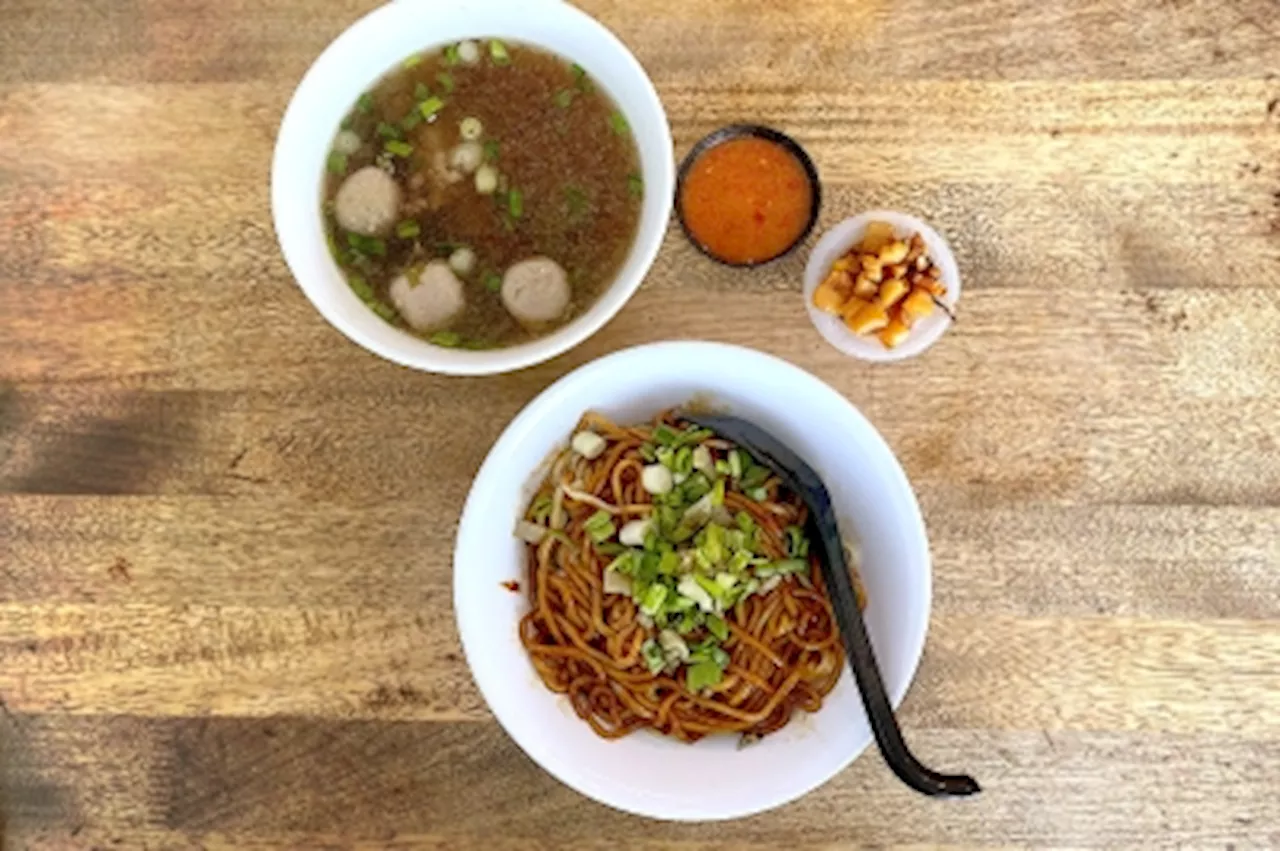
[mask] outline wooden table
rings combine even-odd
[[[885,368],[847,361],[812,332],[798,295],[804,253],[750,274],[718,268],[695,254],[673,228],[646,286],[608,328],[566,357],[513,376],[454,381],[397,368],[358,349],[325,324],[293,284],[272,236],[267,186],[274,131],[295,82],[324,45],[371,5],[370,0],[134,0],[125,3],[7,0],[0,5],[0,749],[0,819],[10,847],[571,849],[850,848],[866,845],[1280,848],[1280,8],[1274,0],[979,0],[941,4],[930,0],[592,0],[585,5],[633,47],[661,90],[681,153],[706,130],[743,118],[789,130],[808,147],[827,182],[823,226],[862,209],[885,206],[923,215],[951,239],[966,280],[960,322],[927,357]],[[461,658],[450,605],[451,537],[470,479],[506,421],[553,379],[606,351],[674,336],[746,343],[789,358],[836,386],[875,422],[898,453],[921,498],[935,557],[935,608],[926,654],[901,716],[912,744],[937,767],[971,770],[986,786],[976,801],[925,801],[894,782],[874,752],[797,804],[719,827],[657,824],[619,814],[571,793],[523,756],[489,716]]]

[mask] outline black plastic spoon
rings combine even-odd
[[[817,473],[795,453],[763,429],[736,416],[685,415],[691,421],[738,445],[776,473],[807,503],[824,578],[833,606],[845,649],[879,748],[888,765],[903,782],[919,792],[933,796],[968,796],[980,792],[980,785],[971,776],[940,774],[921,764],[912,754],[904,741],[882,679],[857,601],[828,491]]]

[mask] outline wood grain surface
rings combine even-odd
[[[681,153],[705,131],[737,119],[769,122],[797,136],[827,182],[823,227],[863,209],[886,206],[922,215],[951,239],[966,283],[959,324],[924,358],[880,368],[845,360],[810,329],[799,294],[804,253],[749,274],[705,262],[672,229],[645,287],[604,331],[565,357],[515,375],[467,381],[419,374],[381,361],[342,339],[305,301],[278,254],[269,215],[268,174],[275,129],[295,83],[324,45],[373,4],[368,0],[0,0],[0,846],[18,848],[190,848],[665,849],[921,847],[1280,848],[1280,4],[1273,0],[805,0],[584,0],[583,5],[625,39],[656,80]],[[836,386],[886,434],[921,496],[935,562],[934,616],[922,666],[901,713],[911,743],[930,764],[974,772],[986,789],[975,801],[926,801],[895,783],[874,752],[798,803],[736,823],[694,826],[644,822],[582,799],[534,766],[493,722],[463,663],[449,603],[452,536],[469,481],[506,421],[553,379],[607,351],[674,336],[750,344],[788,358]]]

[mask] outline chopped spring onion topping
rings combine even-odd
[[[398,314],[394,308],[378,299],[372,288],[364,278],[354,275],[349,277],[349,284],[354,293],[381,318],[389,322],[394,320]]]
[[[508,194],[508,208],[510,215],[514,218],[520,218],[523,214],[524,209],[523,194],[518,188],[512,188]]]
[[[414,67],[422,62],[423,58],[421,54],[414,54],[406,58],[402,63],[402,68],[409,69]]]
[[[790,557],[802,559],[808,556],[809,550],[809,541],[804,535],[803,531],[800,527],[793,525],[787,527],[785,531],[786,537],[786,545],[787,553]]]
[[[668,587],[663,584],[656,583],[649,586],[640,603],[640,608],[642,612],[652,617],[658,614],[662,609],[668,593]]]
[[[709,577],[699,573],[694,573],[693,577],[696,583],[715,601],[721,603],[725,600],[727,589],[715,579]],[[712,609],[704,609],[708,612]]]
[[[347,235],[348,244],[355,253],[366,257],[384,257],[387,251],[385,242],[379,238],[366,236],[349,231]]]
[[[677,661],[681,662],[688,661],[690,654],[689,648],[685,641],[674,631],[669,629],[664,629],[659,633],[658,641],[668,661]]]
[[[652,497],[652,511],[642,518],[627,519],[619,508],[579,489],[581,485],[561,485],[553,495],[540,494],[525,517],[532,527],[544,529],[543,539],[560,535],[567,518],[562,505],[557,523],[556,502],[560,497],[593,506],[582,527],[598,556],[610,560],[602,578],[605,594],[628,596],[637,608],[636,621],[649,635],[639,650],[646,668],[678,678],[692,693],[703,693],[723,682],[731,654],[722,644],[732,641],[730,614],[738,603],[785,582],[808,578],[810,543],[800,525],[787,526],[782,534],[783,558],[774,558],[775,535],[760,528],[749,511],[728,512],[723,504],[730,491],[765,500],[772,473],[741,450],[723,453],[704,442],[713,435],[705,429],[664,426],[655,429],[652,444],[642,444],[637,451],[646,461],[639,482]],[[608,450],[607,440],[590,428],[584,428],[571,438],[571,449],[583,458],[599,457]]]
[[[630,521],[623,526],[619,533],[619,540],[622,545],[637,547],[643,546],[651,525],[649,520],[640,519]]]
[[[446,330],[433,333],[428,339],[431,343],[439,346],[452,348],[459,346],[462,342],[462,337],[456,332]]]
[[[489,49],[490,57],[495,65],[503,66],[510,64],[511,58],[507,48],[503,42],[496,39],[489,40]]]
[[[459,44],[450,44],[444,48],[443,55],[445,63],[450,66],[457,65],[460,61]]]
[[[648,639],[641,645],[641,655],[650,673],[655,674],[659,673],[666,665],[666,659],[662,647],[653,639]]]
[[[601,510],[591,516],[584,524],[584,530],[596,543],[602,543],[612,538],[615,533],[616,529],[612,521],[612,517],[608,512]]]
[[[628,191],[631,197],[638,200],[643,198],[644,194],[644,188],[643,179],[638,173],[633,173],[628,176]]]
[[[515,534],[518,538],[527,543],[534,545],[540,544],[547,532],[547,527],[524,520],[520,520],[516,526]]]
[[[491,272],[484,275],[483,282],[487,290],[491,292],[496,293],[501,290],[502,282],[502,278],[495,273]]]
[[[431,92],[428,86],[424,83],[420,81],[415,84],[414,91],[414,99],[419,102],[427,100],[431,96]]]
[[[687,574],[682,576],[677,585],[677,591],[683,596],[694,601],[697,606],[705,612],[712,612],[715,608],[715,601],[710,592],[697,581],[697,574]],[[716,585],[712,580],[711,584]]]
[[[737,479],[741,478],[743,474],[743,462],[742,455],[738,450],[734,449],[728,455],[728,461],[730,469],[730,474],[732,478]]]
[[[333,150],[329,155],[327,163],[328,172],[338,175],[342,175],[346,173],[348,164],[348,158],[347,154]]]
[[[419,103],[418,110],[424,119],[432,119],[444,106],[444,102],[439,96],[431,96]]]
[[[391,306],[379,300],[374,300],[368,304],[375,313],[375,314],[386,321],[391,322],[398,316],[398,312]]]
[[[476,171],[474,180],[476,191],[481,194],[489,194],[494,193],[498,186],[499,182],[499,176],[497,170],[493,165],[487,163],[480,166]]]
[[[344,154],[351,155],[359,151],[363,144],[361,137],[353,131],[348,129],[343,129],[336,135],[332,146],[332,150],[338,151]]]
[[[531,507],[531,512],[534,522],[541,523],[545,523],[550,516],[552,505],[552,498],[545,494],[540,494],[534,501]]]
[[[446,72],[441,72],[437,74],[436,79],[444,94],[450,94],[456,89],[456,84],[452,75]]]
[[[457,56],[460,61],[465,64],[472,65],[477,64],[480,60],[480,48],[476,41],[468,39],[458,43],[457,48]]]
[[[373,110],[375,104],[374,99],[371,93],[365,92],[358,99],[356,105],[357,110],[362,113],[367,113]]]
[[[585,69],[576,63],[571,65],[571,72],[574,78],[575,84],[579,91],[586,93],[593,90],[593,85]]]
[[[669,493],[675,485],[670,469],[660,464],[652,464],[644,467],[642,474],[642,485],[649,494],[662,494]]]
[[[803,559],[786,559],[758,567],[755,572],[758,578],[764,579],[774,576],[801,575],[807,574],[809,566],[807,561]]]
[[[378,135],[388,139],[398,139],[402,138],[402,134],[400,128],[381,120],[376,127],[376,131]]]
[[[570,89],[561,89],[556,92],[553,97],[553,101],[557,107],[564,109],[569,108],[572,104],[576,94],[574,90]]]
[[[605,451],[607,444],[605,440],[593,431],[583,430],[574,435],[571,442],[571,447],[576,453],[589,460],[597,458]]]
[[[629,125],[625,117],[622,113],[616,111],[610,114],[609,120],[610,126],[614,133],[618,135],[625,135],[629,130]]]
[[[713,506],[709,493],[699,499],[685,511],[681,517],[676,533],[685,532],[684,537],[688,537],[698,531],[710,521],[714,506]]]
[[[740,485],[745,490],[763,486],[771,475],[771,471],[766,467],[759,465],[752,465],[744,471]]]
[[[712,489],[709,479],[703,473],[695,473],[687,477],[682,487],[682,495],[685,502],[697,502]]]
[[[421,231],[419,223],[414,220],[404,220],[397,224],[396,229],[397,236],[404,239],[411,239],[420,235]]]
[[[448,262],[451,269],[459,276],[467,276],[473,271],[476,261],[476,256],[474,251],[466,246],[459,246],[450,255]]]
[[[687,476],[693,469],[693,452],[691,448],[687,446],[682,446],[675,454],[672,465],[673,472]]]
[[[368,300],[374,298],[375,294],[371,287],[363,277],[353,275],[349,277],[349,284],[351,288],[356,295],[363,300]]]
[[[491,163],[495,162],[499,159],[500,151],[500,143],[495,139],[490,139],[485,141],[483,145],[484,157],[487,162]]]
[[[472,116],[468,116],[459,123],[459,135],[465,141],[478,141],[483,134],[483,125],[479,118]]]
[[[723,670],[712,660],[705,660],[688,667],[686,671],[686,688],[691,692],[699,692],[719,684],[723,678]]]
[[[607,594],[616,594],[626,596],[632,596],[633,592],[632,580],[626,575],[616,570],[605,570],[603,581],[603,591]]]
[[[412,153],[414,149],[412,145],[403,141],[394,139],[390,139],[384,143],[384,149],[388,152],[396,156],[408,158]]]

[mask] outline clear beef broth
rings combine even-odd
[[[397,276],[466,246],[476,254],[475,267],[463,279],[466,307],[447,327],[447,334],[423,334],[434,341],[477,348],[514,345],[554,329],[525,329],[507,312],[497,288],[508,266],[536,255],[547,256],[565,268],[572,290],[570,305],[560,324],[583,312],[612,283],[635,238],[643,193],[637,147],[618,108],[582,71],[558,56],[528,46],[505,44],[508,61],[495,62],[488,42],[481,42],[479,63],[459,62],[455,48],[424,55],[414,65],[395,69],[360,100],[342,125],[359,136],[361,147],[344,158],[331,156],[323,208],[334,254],[354,288],[380,315],[402,328],[409,328],[393,308],[389,288]],[[345,233],[333,216],[333,199],[346,176],[371,163],[392,172],[403,193],[396,227],[372,241]],[[439,164],[462,141],[460,123],[466,118],[480,119],[486,161],[500,173],[498,192],[481,195],[470,172],[453,181],[440,175]],[[444,101],[433,118],[412,119],[430,97]],[[413,146],[410,155],[393,155],[385,149],[390,140]]]

